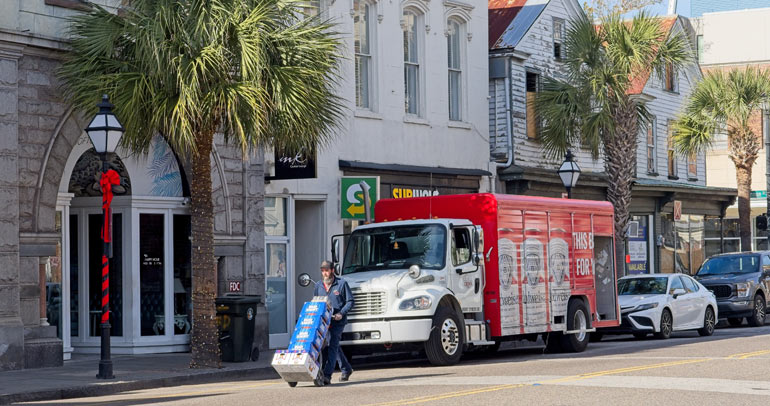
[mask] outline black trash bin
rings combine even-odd
[[[260,296],[226,296],[215,299],[219,329],[221,360],[225,362],[247,362],[251,357],[254,338],[254,321]]]

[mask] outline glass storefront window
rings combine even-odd
[[[192,323],[191,317],[192,313],[191,290],[192,283],[191,268],[191,257],[192,251],[190,238],[191,232],[191,217],[188,215],[173,215],[174,277],[174,326],[174,334],[188,334]]]
[[[721,218],[706,218],[704,221],[704,237],[708,239],[713,238],[720,239],[721,225]]]
[[[165,260],[164,252],[165,244],[164,232],[165,226],[165,219],[163,214],[154,214],[140,213],[139,218],[139,251],[140,261],[139,265],[140,283],[140,328],[142,336],[160,335],[164,334],[165,324],[164,264]]]
[[[690,269],[691,274],[695,274],[705,260],[704,239],[704,216],[689,215],[690,229],[690,257],[691,265]]]
[[[265,197],[265,233],[269,236],[287,236],[286,217],[286,198],[276,197]]]
[[[676,246],[675,253],[676,251],[675,273],[690,273],[690,260],[689,255],[691,244],[689,233],[689,215],[682,215],[681,220],[676,222],[675,226],[676,230]]]
[[[661,224],[662,228],[661,233],[663,237],[663,244],[659,247],[660,267],[659,273],[675,273],[674,260],[676,238],[676,234],[674,229],[673,214],[661,214]]]
[[[77,215],[70,215],[69,234],[69,238],[70,254],[69,252],[70,266],[70,337],[79,337],[79,274],[78,235],[78,228],[79,224]]]

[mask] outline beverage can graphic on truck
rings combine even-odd
[[[567,310],[570,293],[569,260],[569,252],[568,243],[560,238],[553,238],[549,241],[548,248],[549,291],[551,310],[551,315],[559,315],[566,314]]]
[[[498,241],[498,248],[500,291],[500,305],[501,327],[506,334],[519,334],[521,325],[520,312],[520,287],[518,274],[516,244],[507,238],[500,238]]]
[[[525,332],[533,331],[532,326],[539,326],[547,324],[546,311],[546,291],[544,261],[543,245],[538,239],[532,238],[527,238],[523,244],[523,261],[521,265],[522,273],[526,279],[523,285],[523,299]]]

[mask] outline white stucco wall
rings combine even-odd
[[[339,24],[338,29],[344,33],[347,60],[343,63],[342,72],[344,78],[340,92],[346,101],[348,112],[332,144],[318,152],[317,160],[317,179],[275,180],[266,185],[266,195],[292,195],[299,198],[311,196],[326,198],[326,236],[342,232],[342,222],[340,218],[340,179],[342,172],[338,166],[339,160],[370,162],[374,163],[489,170],[487,85],[488,79],[487,46],[487,9],[485,3],[468,0],[408,0],[404,2],[379,0],[376,4],[374,50],[375,77],[374,88],[375,109],[370,110],[356,110],[354,88],[355,84],[351,8],[353,0],[336,1],[329,7],[328,16]],[[425,116],[419,119],[407,119],[404,109],[403,37],[401,23],[403,7],[411,5],[426,10],[425,21],[423,57],[420,69],[424,72]],[[464,112],[462,122],[450,122],[448,114],[448,89],[446,17],[452,9],[464,11],[471,18],[466,24],[467,35],[460,41],[465,50],[463,74],[465,84],[463,92]],[[481,179],[480,192],[489,190],[489,179]],[[273,156],[268,152],[265,159],[272,162]]]
[[[710,13],[706,13],[700,18],[698,32],[703,35],[703,59],[700,65],[728,65],[764,62],[770,62],[770,25],[766,22],[770,20],[770,8],[757,9]]]

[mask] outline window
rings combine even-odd
[[[372,33],[372,26],[371,22],[372,10],[372,6],[365,1],[360,0],[356,0],[354,4],[354,32],[356,96],[356,107],[363,109],[372,109],[372,51],[371,47]]]
[[[559,60],[565,57],[564,41],[565,37],[565,23],[563,19],[555,18],[553,20],[553,54],[555,59]]]
[[[452,263],[456,266],[464,264],[470,261],[471,243],[470,234],[468,228],[457,228],[453,230],[452,237],[452,245],[451,249]]]
[[[526,72],[526,110],[527,134],[528,138],[537,138],[539,130],[539,123],[535,104],[536,94],[540,86],[540,75],[532,72]]]
[[[647,144],[647,172],[650,174],[657,174],[656,157],[656,125],[657,123],[655,118],[651,116],[651,119],[647,122],[645,127]]]
[[[455,121],[462,121],[461,109],[462,95],[462,57],[460,43],[461,45],[461,30],[462,26],[456,21],[450,20],[448,23],[447,42],[448,58],[448,87],[449,109],[449,119]]]
[[[704,50],[703,35],[699,35],[696,37],[697,57],[697,62],[702,64],[703,60],[703,52]]]
[[[668,174],[669,178],[677,179],[677,165],[676,152],[674,148],[674,138],[673,121],[669,120],[667,124],[668,144]]]
[[[420,116],[422,112],[420,108],[420,54],[418,32],[419,16],[413,12],[409,11],[405,11],[403,15],[403,23],[404,69],[405,95],[405,112],[411,115]]]
[[[676,289],[684,289],[684,287],[679,277],[676,276],[671,278],[671,282],[669,288],[669,294],[674,293],[672,292]]]
[[[693,179],[693,180],[697,179],[697,155],[693,154],[688,156],[687,162],[688,174],[688,179]]]
[[[681,276],[682,281],[685,289],[688,293],[693,293],[698,291],[699,289],[690,278],[685,276]]]
[[[317,16],[321,14],[321,0],[304,0],[299,2],[298,6],[303,15],[307,17],[313,17]]]
[[[665,68],[663,88],[668,91],[673,92],[678,92],[677,80],[677,76],[673,64],[667,64]]]

